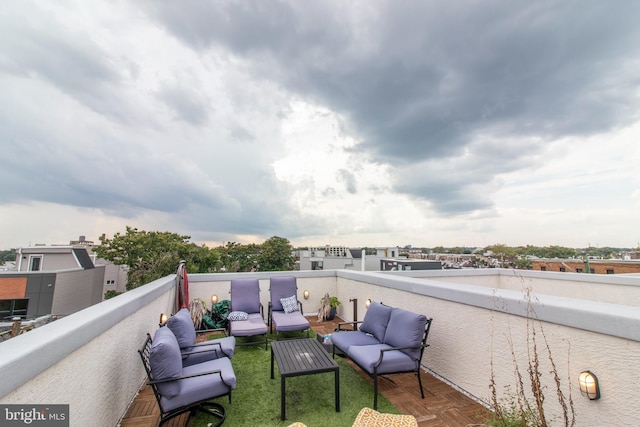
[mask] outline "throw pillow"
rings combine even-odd
[[[298,306],[297,299],[296,295],[292,295],[291,297],[279,299],[283,307],[284,311],[288,314],[293,312],[298,311]]]
[[[238,321],[247,320],[248,318],[248,313],[240,311],[234,311],[228,314],[228,320],[233,321]]]
[[[393,308],[373,301],[367,311],[360,327],[360,331],[371,334],[379,341],[383,342],[391,314]]]

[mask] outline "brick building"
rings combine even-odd
[[[546,271],[584,273],[588,268],[592,274],[613,274],[640,273],[640,260],[594,259],[590,259],[587,261],[580,259],[557,259],[540,259],[532,260],[532,270]]]

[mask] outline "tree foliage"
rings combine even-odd
[[[242,244],[230,242],[215,248],[210,248],[204,245],[199,246],[189,241],[190,236],[169,232],[143,231],[127,226],[125,234],[117,233],[110,239],[104,236],[100,238],[101,245],[93,248],[98,257],[111,261],[115,264],[129,266],[127,288],[129,290],[170,274],[175,273],[180,260],[185,260],[187,271],[193,273],[239,272],[260,271],[285,271],[294,269],[295,260],[292,254],[293,249],[287,238],[273,236],[261,244]]]
[[[258,263],[260,271],[284,271],[293,270],[295,263],[295,259],[293,255],[293,248],[288,239],[282,237],[274,236],[265,241],[261,246],[260,252],[258,256]]]
[[[16,261],[16,251],[15,249],[11,249],[9,250],[4,250],[0,251],[0,264],[1,262],[10,261]]]
[[[129,266],[127,285],[128,290],[132,289],[167,275],[174,273],[180,260],[187,259],[192,252],[194,244],[188,242],[191,236],[184,236],[169,232],[143,231],[127,226],[125,234],[116,233],[112,238],[100,237],[101,245],[94,247],[94,251],[99,257],[113,262],[118,265],[125,265]]]

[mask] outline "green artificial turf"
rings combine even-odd
[[[280,375],[275,363],[275,379],[270,379],[270,348],[266,352],[263,344],[262,345],[237,346],[232,362],[237,380],[237,386],[232,395],[232,403],[226,396],[215,400],[226,408],[226,419],[223,426],[287,426],[295,422],[303,422],[307,427],[351,426],[362,407],[373,407],[373,385],[339,356],[335,359],[340,367],[340,412],[335,412],[334,383],[334,372],[286,378],[286,421],[280,421]],[[401,413],[379,392],[378,399],[378,411],[388,413]],[[205,427],[214,420],[199,412],[192,419],[192,426]],[[300,338],[307,338],[304,333]],[[310,336],[315,339],[315,333]]]

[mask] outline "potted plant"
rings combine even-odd
[[[318,312],[318,321],[333,320],[336,313],[337,307],[342,304],[336,296],[330,296],[327,292],[321,299],[321,303]]]

